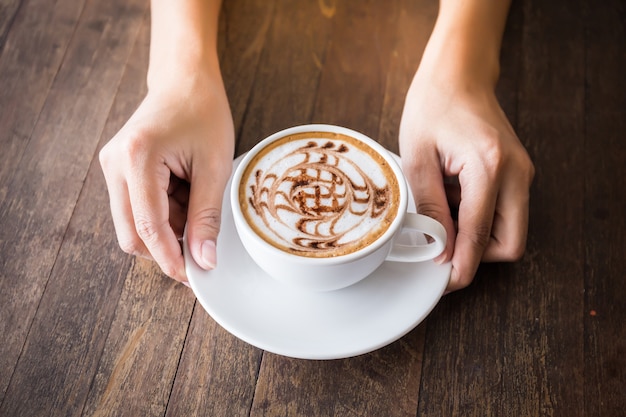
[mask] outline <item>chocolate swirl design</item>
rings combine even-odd
[[[296,147],[289,150],[278,160],[266,165],[266,169],[254,168],[248,182],[247,201],[267,230],[274,234],[275,242],[269,242],[291,252],[306,256],[333,256],[351,252],[371,242],[384,232],[391,221],[386,215],[394,204],[393,190],[389,180],[390,174],[378,173],[376,180],[363,167],[364,157],[370,160],[368,164],[378,167],[378,171],[385,171],[379,167],[385,160],[373,162],[369,154],[351,144],[344,141],[323,139],[303,141]]]

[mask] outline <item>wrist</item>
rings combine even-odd
[[[455,2],[442,0],[436,24],[423,56],[418,72],[431,81],[441,83],[441,87],[452,85],[469,89],[494,90],[500,73],[499,59],[501,42],[509,6],[507,1],[489,2],[468,0],[461,2]]]
[[[158,106],[165,107],[192,114],[201,114],[211,109],[218,101],[222,107],[229,108],[228,100],[223,82],[221,76],[203,70],[188,74],[180,73],[163,81],[159,78],[153,78],[154,83],[148,88],[147,97],[151,103],[159,103]]]
[[[475,45],[468,44],[466,40],[459,37],[433,34],[435,36],[428,45],[421,62],[419,72],[426,74],[434,81],[438,80],[446,84],[460,85],[483,88],[494,89],[500,74],[499,54],[485,49],[478,51]]]
[[[186,0],[178,2],[173,2],[166,0],[151,0],[151,36],[149,66],[147,77],[148,89],[153,91],[165,88],[188,88],[201,87],[206,81],[217,80],[221,81],[217,48],[217,31],[220,0]]]
[[[195,64],[180,62],[178,64],[170,65],[166,67],[152,66],[149,69],[147,75],[147,82],[148,92],[153,95],[172,94],[180,95],[197,94],[203,91],[212,91],[218,88],[223,88],[223,82],[219,68],[219,64],[205,64],[199,63]]]

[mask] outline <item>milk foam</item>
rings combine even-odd
[[[299,255],[321,257],[339,255],[352,252],[372,242],[386,230],[396,215],[399,191],[397,181],[392,170],[383,158],[365,144],[351,137],[321,132],[310,132],[285,137],[270,145],[252,160],[244,173],[240,187],[240,202],[248,223],[266,240],[275,246]]]

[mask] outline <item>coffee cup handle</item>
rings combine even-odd
[[[427,216],[415,213],[406,213],[402,228],[395,240],[391,250],[386,260],[396,262],[420,262],[430,260],[442,253],[445,247],[447,239],[445,228],[437,221]],[[431,238],[427,239],[425,235]]]

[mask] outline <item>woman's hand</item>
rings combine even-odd
[[[519,259],[525,250],[528,224],[529,189],[534,175],[534,167],[498,102],[494,92],[499,73],[499,49],[509,4],[505,1],[492,3],[475,0],[460,3],[442,0],[438,19],[406,98],[399,136],[403,166],[413,193],[418,211],[439,220],[447,230],[447,247],[437,262],[453,261],[448,291],[454,291],[467,286],[472,280],[481,261],[511,261]]]
[[[220,79],[209,79],[199,83],[197,79],[171,88],[156,88],[150,92],[127,123],[101,151],[100,159],[110,196],[111,211],[119,243],[123,250],[128,253],[154,259],[166,275],[183,282],[187,281],[179,239],[187,222],[190,250],[196,262],[205,269],[211,269],[216,265],[215,245],[220,225],[222,198],[231,171],[234,148],[234,128],[225,92]]]
[[[529,189],[534,173],[534,168],[528,156],[491,91],[469,91],[463,87],[446,89],[416,77],[407,97],[400,133],[400,147],[403,163],[419,212],[437,219],[446,227],[448,242],[444,255],[439,258],[441,262],[451,260],[453,268],[448,290],[453,291],[469,285],[481,261],[512,261],[521,258],[525,248],[528,222]],[[458,214],[458,221],[452,218],[451,209]]]

